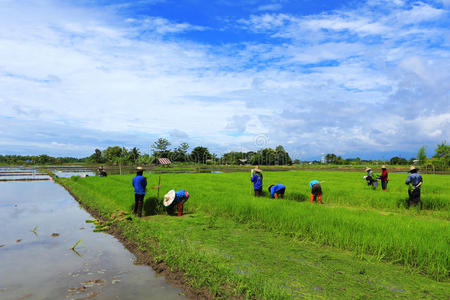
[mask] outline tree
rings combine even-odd
[[[128,160],[134,163],[136,163],[141,154],[140,155],[140,151],[135,147],[128,153]]]
[[[280,146],[277,146],[275,150],[276,152],[276,163],[279,165],[290,165],[292,164],[292,160],[289,155],[287,151],[285,150],[283,146],[279,145]]]
[[[338,156],[334,154],[326,154],[325,159],[327,163],[336,164],[343,164],[344,161],[341,156]]]
[[[138,157],[140,158],[137,159],[137,163],[140,165],[148,165],[152,163],[153,163],[154,159],[155,158],[150,157],[149,154],[145,154]]]
[[[188,154],[189,144],[185,142],[184,142],[179,145],[179,146],[175,148],[173,152],[172,161],[179,161],[184,162],[188,160]]]
[[[105,161],[105,160],[102,154],[102,151],[98,149],[95,149],[95,152],[90,156],[89,156],[88,160],[94,163],[104,163]]]
[[[439,167],[444,169],[450,166],[450,145],[446,145],[446,141],[445,141],[440,144],[438,144],[436,149],[435,150],[435,155],[433,156],[437,161],[436,163]]]
[[[208,149],[205,147],[198,146],[193,149],[191,153],[191,160],[197,163],[206,163],[206,160],[211,159],[212,156],[211,155]]]
[[[153,155],[157,157],[167,157],[170,155],[170,151],[168,147],[172,144],[166,139],[164,138],[159,138],[152,146],[153,151]]]
[[[105,157],[108,162],[113,163],[117,162],[117,159],[122,157],[122,156],[126,154],[122,152],[125,149],[125,153],[127,149],[123,148],[122,148],[118,146],[114,146],[112,147],[108,147],[104,152]]]
[[[392,158],[391,158],[389,162],[390,165],[407,165],[408,163],[408,162],[405,158],[401,158],[401,157],[396,156]]]
[[[425,162],[427,158],[425,148],[425,146],[422,146],[419,150],[417,154],[417,158],[419,165],[423,165]]]

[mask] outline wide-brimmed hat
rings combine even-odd
[[[410,166],[410,168],[409,172],[414,171],[412,170],[416,170],[419,169],[415,166]]]
[[[373,170],[369,167],[367,167],[366,166],[365,171]]]
[[[145,170],[141,167],[139,166],[135,169],[138,171],[143,171]]]
[[[262,171],[258,166],[253,169],[255,172],[262,173]]]
[[[171,205],[175,198],[175,192],[174,190],[170,190],[164,197],[163,205],[166,207],[167,207]]]
[[[386,166],[384,165],[383,164],[381,168],[383,169],[386,169]]]

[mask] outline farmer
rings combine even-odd
[[[271,185],[268,187],[269,193],[270,191],[271,198],[275,198],[276,199],[280,198],[284,198],[284,195],[286,187],[282,184],[277,184],[275,185]]]
[[[367,176],[364,176],[364,178],[367,182],[369,186],[372,185],[373,181],[373,172],[371,168],[370,167],[366,167],[365,171],[367,172]]]
[[[251,170],[251,176],[252,174],[251,181],[252,182],[253,182],[254,193],[255,197],[262,196],[262,192],[263,180],[262,170],[257,166],[256,168]]]
[[[387,191],[388,177],[388,172],[385,165],[382,165],[382,172],[380,177],[382,186],[382,191],[385,192]]]
[[[376,180],[373,176],[373,172],[371,168],[370,167],[366,167],[365,171],[367,172],[367,176],[364,176],[364,178],[366,181],[368,185],[373,187],[373,189],[376,189],[378,185],[377,178]]]
[[[137,167],[137,174],[132,180],[132,184],[134,188],[135,194],[135,201],[133,213],[138,216],[141,217],[142,215],[142,211],[144,202],[144,198],[146,193],[147,179],[143,175],[143,171],[144,171],[142,167]]]
[[[190,196],[188,192],[183,189],[178,191],[172,190],[170,190],[164,197],[164,201],[163,203],[166,208],[169,212],[172,211],[175,206],[177,207],[178,216],[182,216],[183,214],[183,209],[184,203],[188,200]]]
[[[311,190],[310,199],[310,200],[312,204],[317,196],[318,199],[318,203],[321,204],[322,204],[322,192],[320,182],[316,180],[312,180],[309,184]]]
[[[99,176],[100,177],[106,177],[107,175],[106,171],[105,171],[103,166],[101,166],[98,168]]]
[[[418,203],[421,210],[422,208],[422,203],[420,197],[421,185],[422,187],[423,181],[422,176],[418,173],[418,169],[414,166],[410,166],[410,170],[409,172],[410,174],[407,179],[405,183],[406,185],[410,185],[410,189],[408,189],[409,199],[408,203],[407,204],[407,208],[408,208],[412,205],[417,205]]]

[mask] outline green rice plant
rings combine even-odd
[[[407,198],[406,174],[391,174],[387,193],[370,189],[362,178],[363,173],[315,171],[291,171],[287,172],[264,172],[264,185],[282,183],[286,185],[286,199],[271,199],[267,197],[256,198],[248,195],[248,189],[250,177],[248,173],[200,174],[161,174],[162,194],[171,189],[186,189],[191,196],[185,207],[185,213],[198,212],[229,218],[235,221],[296,238],[352,251],[359,256],[374,255],[381,261],[403,264],[438,279],[448,278],[450,267],[450,230],[448,214],[450,191],[447,183],[450,176],[444,175],[424,175],[424,184],[422,190],[422,200],[426,209],[422,212],[408,211],[403,206]],[[93,191],[91,200],[100,211],[110,212],[118,209],[130,211],[134,202],[134,195],[130,183],[133,176],[110,176],[106,178],[92,177],[70,182],[88,191]],[[323,199],[325,205],[310,204],[308,182],[313,179],[323,180]],[[156,176],[149,175],[149,185],[156,183]],[[154,197],[154,191],[149,191],[146,199]]]
[[[81,239],[77,241],[70,249],[74,251],[75,251],[75,249],[79,243],[82,243],[84,246],[84,244]]]

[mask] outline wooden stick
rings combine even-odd
[[[158,187],[157,198],[159,202],[159,193],[160,187],[159,189],[160,186],[161,176],[159,175]]]

